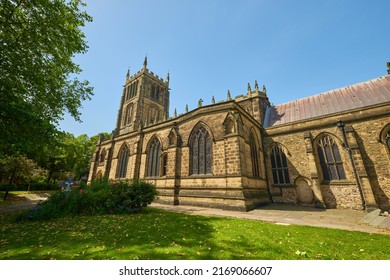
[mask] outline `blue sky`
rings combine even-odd
[[[60,129],[78,135],[85,133],[91,136],[101,132],[111,132],[115,127],[119,104],[126,73],[129,67],[131,75],[141,69],[146,54],[149,70],[164,78],[170,72],[170,111],[172,117],[175,107],[179,114],[184,112],[187,103],[190,110],[196,109],[199,98],[204,100],[203,105],[210,104],[213,95],[216,101],[225,100],[228,88],[233,97],[246,92],[248,81],[254,88],[254,81],[266,86],[269,99],[275,105],[386,75],[386,62],[390,60],[390,35],[389,22],[390,0],[333,0],[329,1],[257,0],[112,0],[83,0],[87,5],[86,11],[95,19],[84,28],[89,47],[88,53],[76,56],[75,60],[83,70],[80,78],[89,80],[94,89],[94,95],[91,101],[84,102],[81,110],[83,123],[79,123],[67,115],[60,124]]]

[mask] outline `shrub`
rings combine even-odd
[[[157,196],[157,192],[154,185],[141,180],[121,181],[110,181],[106,180],[93,182],[90,186],[82,185],[78,188],[74,188],[69,192],[65,192],[59,191],[51,195],[47,200],[43,202],[37,207],[28,212],[28,214],[18,220],[28,219],[31,220],[44,220],[61,217],[80,215],[119,214],[139,212],[144,208],[155,200]]]

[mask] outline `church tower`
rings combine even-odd
[[[169,73],[167,76],[165,80],[164,80],[148,70],[147,65],[147,57],[145,57],[143,68],[135,74],[130,77],[130,70],[128,70],[119,108],[116,127],[115,134],[119,135],[138,130],[144,127],[152,125],[163,121],[169,119]]]

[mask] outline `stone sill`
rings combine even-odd
[[[292,184],[286,184],[280,185],[282,184],[271,184],[272,187],[288,188],[293,188],[296,186]]]
[[[357,183],[346,180],[333,180],[331,181],[323,181],[319,184],[324,185],[357,185],[355,184]]]

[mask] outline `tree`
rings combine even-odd
[[[36,162],[24,156],[7,156],[0,159],[0,182],[4,180],[8,180],[8,186],[5,192],[3,199],[6,200],[8,195],[11,184],[15,181],[21,181],[28,182],[30,188],[31,179],[32,180],[42,177],[46,173],[44,169],[40,168]]]
[[[76,54],[86,53],[87,47],[84,34],[80,28],[93,19],[87,13],[81,10],[85,5],[81,0],[0,0],[0,132],[0,157],[19,153],[27,155],[31,158],[35,158],[45,145],[50,145],[56,139],[58,122],[63,116],[66,111],[78,121],[80,121],[80,114],[79,110],[82,102],[91,98],[92,90],[88,81],[79,81],[76,76],[82,71],[72,60]]]
[[[70,173],[76,179],[80,179],[80,178],[88,175],[90,166],[91,159],[96,148],[97,142],[101,134],[107,139],[111,138],[109,133],[103,133],[90,137],[85,134],[80,135],[77,137],[70,133],[63,133],[60,138],[59,143],[51,149],[45,149],[46,161],[42,163],[49,171],[49,176],[48,181],[52,178],[53,174],[60,173]]]

